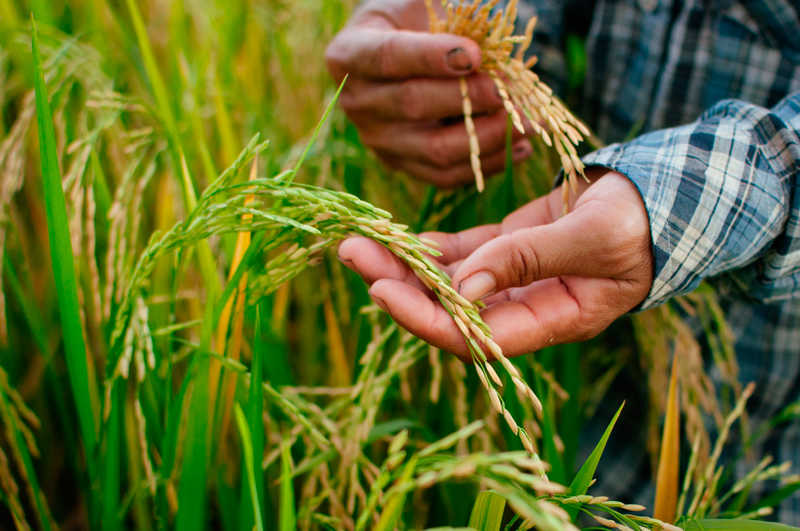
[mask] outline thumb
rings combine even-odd
[[[593,208],[587,204],[586,208],[578,209],[550,224],[524,228],[500,236],[486,243],[477,249],[460,264],[453,277],[453,286],[468,300],[477,300],[509,288],[525,286],[537,280],[564,275],[588,277],[604,277],[625,278],[626,274],[633,274],[641,265],[641,252],[648,249],[637,244],[636,227],[602,208]]]

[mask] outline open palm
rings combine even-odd
[[[537,350],[547,345],[584,340],[597,335],[617,318],[637,306],[646,297],[652,283],[652,257],[648,217],[640,195],[631,182],[622,175],[596,168],[589,173],[593,183],[582,183],[568,214],[562,216],[561,191],[557,190],[522,207],[497,224],[479,226],[459,233],[425,233],[425,237],[438,243],[442,256],[436,260],[453,277],[453,287],[470,300],[482,299],[486,306],[482,313],[497,342],[508,356],[514,356]],[[339,258],[370,284],[370,296],[402,326],[428,342],[467,359],[469,354],[461,335],[448,313],[405,265],[379,244],[365,238],[352,238],[341,243]]]

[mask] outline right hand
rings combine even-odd
[[[427,12],[421,0],[375,0],[366,4],[356,12],[349,23],[330,44],[325,55],[330,73],[339,82],[349,73],[349,78],[341,94],[340,103],[360,132],[362,140],[389,166],[441,187],[453,187],[474,180],[469,160],[469,140],[462,118],[462,100],[458,78],[467,77],[484,173],[488,175],[501,171],[504,167],[507,120],[501,99],[490,77],[476,73],[482,55],[477,44],[468,38],[447,34],[428,34]],[[518,131],[514,130],[513,159],[516,163],[531,155],[531,147]]]

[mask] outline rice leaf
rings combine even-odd
[[[794,481],[783,486],[765,497],[752,506],[749,507],[741,512],[748,514],[753,513],[765,507],[775,507],[798,491],[800,491],[800,481]]]
[[[248,426],[248,422],[238,402],[235,406],[235,415],[241,438],[244,455],[244,462],[246,469],[246,475],[249,488],[251,501],[253,509],[253,515],[255,523],[254,528],[260,531],[264,529],[256,484],[254,455],[252,444],[252,437]],[[258,470],[260,473],[260,466]]]
[[[254,426],[250,438],[253,456],[262,456],[264,451],[264,432],[262,427],[263,401],[263,381],[264,367],[269,351],[261,336],[261,313],[256,306],[255,317],[255,329],[253,343],[252,365],[250,375],[250,384],[247,408],[247,421],[249,426]],[[250,517],[255,515],[256,511],[261,512],[265,506],[263,479],[263,473],[260,464],[257,460],[254,464],[243,464],[253,473],[255,486],[255,498],[252,502],[253,508],[249,507],[249,503],[245,503],[246,498],[242,495],[242,502],[240,508],[239,518],[241,523],[247,516],[248,524],[252,524]],[[242,477],[243,486],[245,481]]]
[[[192,386],[185,438],[183,442],[185,456],[180,470],[179,507],[190,507],[194,509],[179,511],[176,526],[177,531],[188,531],[205,528],[206,489],[207,473],[209,422],[208,416],[209,390],[208,386],[210,359],[207,355],[213,332],[213,322],[211,318],[214,307],[214,297],[210,296],[206,305],[204,324],[200,349],[195,354],[194,371],[190,371],[186,376],[190,381]]]
[[[469,522],[468,527],[485,531],[499,531],[501,525],[506,504],[506,499],[494,492],[490,491],[484,491],[479,493],[472,510]]]
[[[315,142],[320,132],[322,127],[327,121],[330,114],[333,110],[343,89],[348,78],[345,76],[327,107],[321,118],[318,122],[308,142],[307,143],[301,156],[296,163],[292,171],[286,174],[285,181],[286,185],[292,183],[297,173],[304,162],[311,148]]]
[[[623,402],[610,422],[600,440],[579,470],[570,485],[569,490],[570,495],[582,495],[586,493],[592,481],[595,472],[606,446],[608,440],[621,412],[624,407],[625,403]],[[577,513],[577,507],[568,507],[567,509],[573,519]]]
[[[88,357],[82,329],[76,275],[61,175],[58,163],[53,122],[41,65],[36,21],[32,17],[33,27],[32,43],[33,47],[35,94],[42,176],[50,251],[63,336],[68,372],[76,406],[82,439],[85,447],[89,472],[93,476],[93,457],[97,438],[96,427],[97,411],[93,408],[92,396],[97,397],[96,384],[89,371]]]
[[[677,392],[677,375],[678,357],[674,356],[672,365],[667,402],[667,408],[665,421],[663,429],[656,483],[656,489],[654,507],[654,517],[662,521],[670,523],[675,521],[678,497],[680,456],[680,419],[679,398]]]

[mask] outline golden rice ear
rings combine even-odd
[[[588,128],[574,116],[530,68],[537,61],[535,56],[525,60],[524,56],[532,41],[533,33],[537,21],[535,17],[528,21],[523,35],[513,35],[517,16],[517,0],[510,0],[504,10],[494,10],[498,0],[455,3],[448,0],[444,0],[445,20],[440,19],[431,0],[425,0],[431,31],[451,33],[472,39],[479,45],[482,55],[480,70],[492,78],[515,128],[524,134],[522,114],[531,121],[532,134],[539,135],[547,145],[557,150],[565,173],[565,191],[564,208],[567,209],[570,190],[575,190],[578,177],[583,175],[583,166],[575,148],[586,137],[591,136]],[[470,160],[478,191],[484,190],[484,179],[480,164],[480,149],[471,110],[472,105],[467,94],[466,82],[462,79],[461,86],[465,123],[470,145]]]
[[[482,193],[484,187],[484,180],[480,160],[480,150],[479,143],[472,115],[472,104],[468,92],[467,81],[463,77],[459,79],[462,98],[462,105],[466,130],[469,138],[470,154],[470,162],[475,178],[477,190]]]

